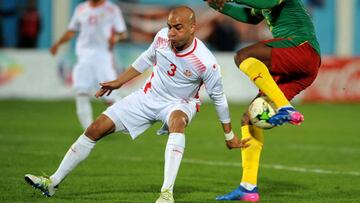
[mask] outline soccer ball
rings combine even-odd
[[[276,108],[274,104],[269,98],[265,96],[262,96],[257,98],[251,103],[249,107],[248,112],[250,118],[250,122],[254,125],[260,128],[265,129],[270,129],[274,127],[269,123],[268,122],[269,118],[276,114]]]

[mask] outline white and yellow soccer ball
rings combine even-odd
[[[274,103],[266,96],[262,96],[257,98],[250,104],[248,111],[251,123],[256,126],[263,129],[270,129],[274,127],[274,126],[269,123],[268,122],[269,118],[276,114],[276,108]]]

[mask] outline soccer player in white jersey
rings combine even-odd
[[[112,51],[113,47],[119,40],[123,40],[127,38],[126,28],[120,8],[109,1],[103,0],[89,0],[82,3],[77,6],[67,30],[63,36],[49,50],[54,56],[57,52],[59,46],[73,38],[78,31],[79,33],[76,44],[76,48],[77,62],[73,71],[73,85],[76,95],[76,107],[77,115],[84,130],[93,122],[92,109],[90,99],[90,93],[93,88],[98,88],[99,83],[116,79],[116,73],[113,62]],[[110,105],[114,102],[115,96],[104,97],[105,102]]]
[[[53,195],[57,186],[71,170],[87,157],[99,139],[115,131],[129,132],[133,140],[148,128],[156,121],[161,121],[168,125],[169,135],[165,150],[164,180],[161,190],[160,197],[155,201],[159,203],[174,202],[173,193],[173,188],[185,147],[185,129],[196,114],[199,102],[198,93],[200,87],[203,83],[210,97],[215,103],[218,116],[223,128],[227,147],[229,148],[248,147],[247,140],[239,140],[232,131],[227,101],[223,91],[220,68],[212,54],[199,39],[195,38],[195,14],[189,7],[179,7],[172,10],[168,17],[168,27],[159,31],[148,49],[139,56],[126,72],[113,81],[101,83],[101,88],[96,94],[97,98],[110,93],[114,90],[119,88],[128,81],[144,72],[148,68],[153,67],[153,72],[142,88],[112,105],[98,117],[76,141],[67,152],[56,172],[49,178],[31,175],[25,175],[25,180],[33,186],[39,189],[47,196]]]

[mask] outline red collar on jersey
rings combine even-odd
[[[189,55],[193,53],[197,46],[197,40],[198,39],[194,38],[194,45],[193,49],[186,53],[181,54],[179,53],[175,53],[177,57],[184,57]]]

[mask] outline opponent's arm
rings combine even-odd
[[[263,20],[264,18],[263,16],[257,15],[255,13],[253,9],[244,7],[243,6],[232,3],[226,3],[220,8],[214,3],[209,3],[210,6],[216,10],[217,10],[222,13],[231,17],[238,21],[251,24],[257,24]]]
[[[238,4],[241,4],[249,6],[256,9],[269,9],[277,5],[278,5],[284,1],[286,0],[231,0],[234,2]]]

